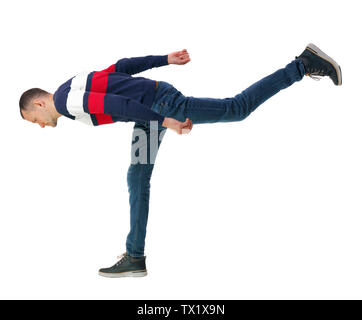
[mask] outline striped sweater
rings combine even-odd
[[[165,117],[151,110],[152,103],[155,97],[157,82],[153,80],[141,77],[132,77],[131,75],[156,67],[164,66],[168,64],[167,55],[162,56],[151,56],[128,58],[123,58],[103,71],[83,72],[73,77],[60,86],[54,94],[53,99],[56,110],[61,114],[73,120],[79,120],[87,124],[95,126],[112,123],[119,121],[146,121],[155,120],[161,126]]]

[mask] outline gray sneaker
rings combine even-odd
[[[105,277],[111,278],[130,277],[143,277],[147,275],[147,273],[145,261],[146,257],[131,257],[127,252],[119,256],[120,260],[116,264],[111,267],[107,268],[103,268],[99,270],[99,275]]]

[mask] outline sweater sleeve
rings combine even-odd
[[[163,66],[168,65],[168,55],[157,56],[151,55],[143,57],[139,57],[125,58],[118,60],[114,66],[114,70],[117,72],[122,72],[131,75],[156,67],[160,67]]]
[[[85,92],[84,98],[87,103],[84,111],[90,114],[107,114],[113,116],[120,117],[134,121],[158,121],[159,126],[162,126],[165,117],[153,111],[146,106],[130,98],[120,95],[116,94],[92,92]]]

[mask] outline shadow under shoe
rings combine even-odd
[[[103,268],[99,270],[99,275],[105,277],[111,278],[130,277],[143,277],[147,275],[147,273],[145,261],[146,257],[131,257],[127,252],[118,257],[120,260],[116,264],[111,267],[107,268]]]
[[[338,86],[342,84],[342,75],[340,66],[330,57],[327,55],[315,45],[311,43],[306,48],[301,55],[295,58],[302,60],[305,69],[306,75],[314,79],[319,80],[318,76],[329,76],[332,80],[334,84]]]

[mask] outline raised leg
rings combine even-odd
[[[232,98],[225,98],[221,99],[213,98],[198,98],[191,96],[185,96],[173,86],[164,90],[164,94],[158,96],[152,108],[156,111],[168,117],[174,118],[180,121],[185,121],[186,118],[190,118],[194,124],[221,122],[227,122],[240,121],[244,119],[259,106],[268,99],[283,89],[302,79],[305,73],[303,62],[299,59],[295,59],[284,68],[278,70],[272,74],[263,78]]]

